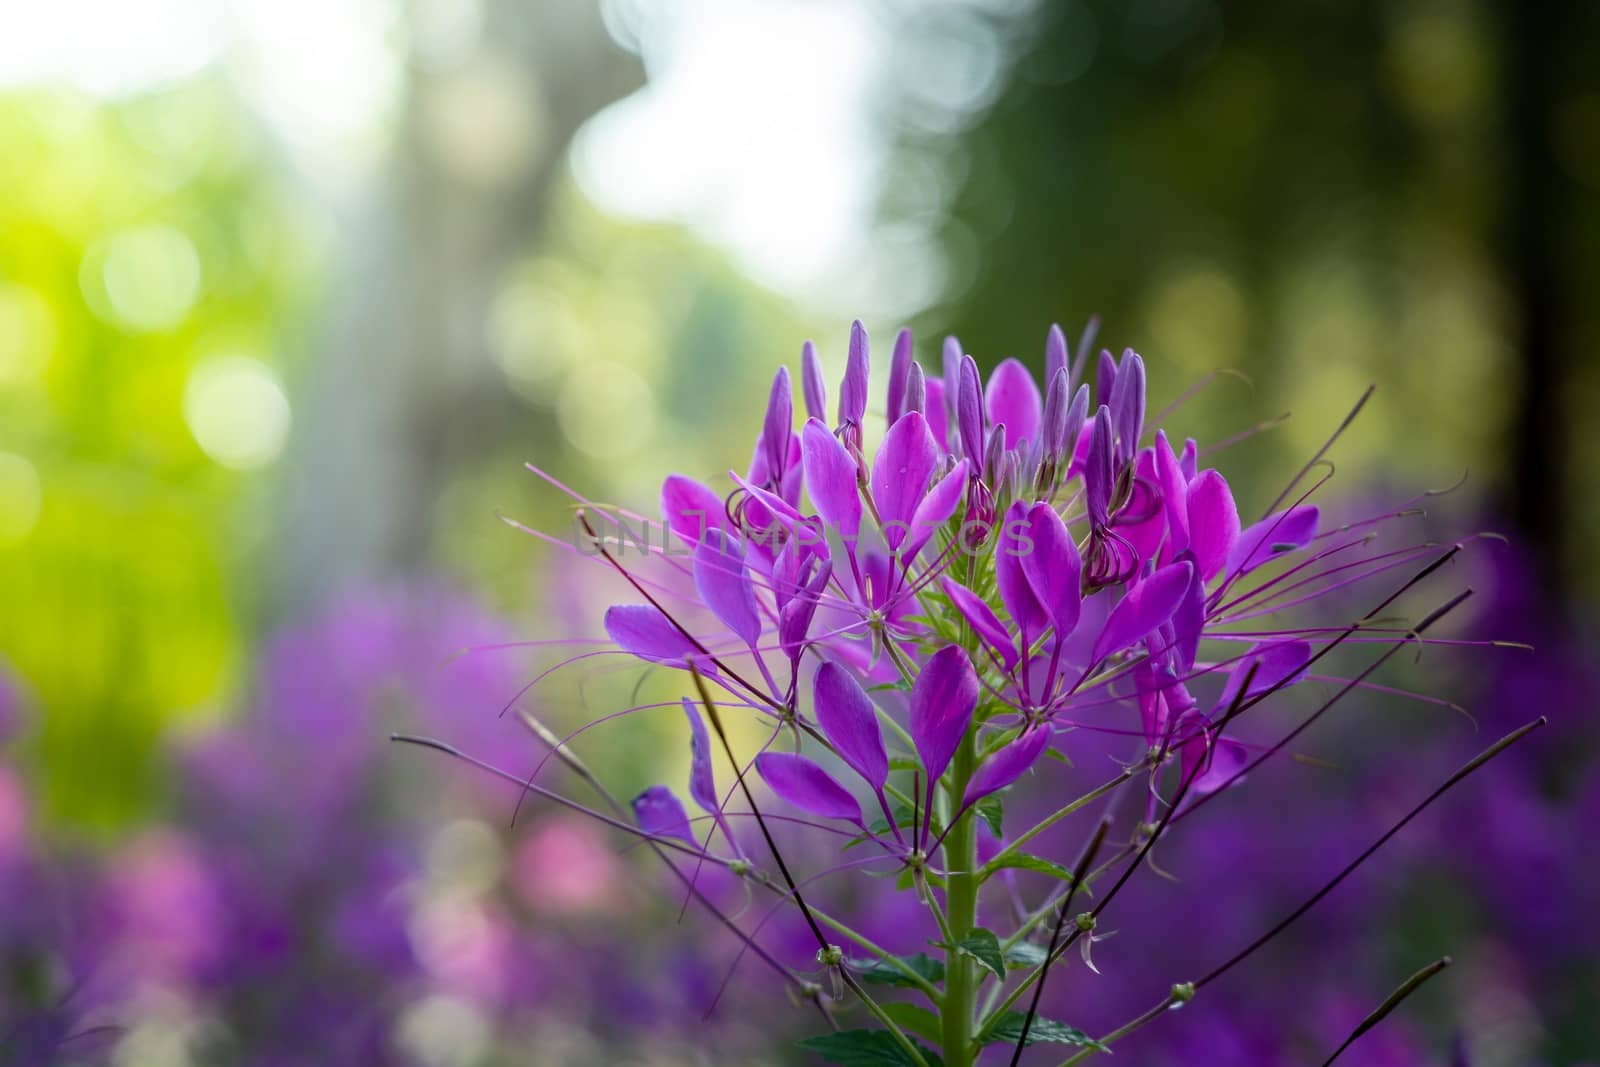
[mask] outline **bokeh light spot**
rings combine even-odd
[[[564,385],[560,394],[559,420],[563,433],[575,447],[596,458],[613,458],[625,456],[639,449],[649,440],[655,425],[655,396],[650,384],[630,368],[609,362],[592,362],[577,366]]]
[[[277,459],[286,442],[291,419],[289,401],[275,371],[260,361],[246,356],[228,355],[209,358],[192,371],[184,392],[183,415],[199,447],[217,464],[239,470],[259,468]]]
[[[12,453],[0,452],[0,546],[15,544],[26,538],[36,525],[42,508],[42,491],[40,479],[34,465],[23,457]]]
[[[28,383],[37,380],[49,362],[56,340],[56,325],[54,315],[47,300],[34,289],[16,285],[0,285],[0,385]]]
[[[188,315],[199,293],[202,266],[193,242],[181,232],[169,226],[153,225],[117,233],[104,244],[100,266],[100,277],[109,311],[118,323],[139,331],[162,331],[176,326]]]

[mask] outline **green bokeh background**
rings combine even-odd
[[[421,6],[395,7],[387,39],[401,82],[371,144],[334,147],[374,160],[352,184],[314,177],[226,61],[160,84],[105,96],[58,84],[10,84],[0,99],[0,654],[31,689],[36,714],[19,754],[50,824],[60,834],[108,840],[161,812],[162,737],[228,715],[249,682],[260,636],[336,589],[420,574],[442,576],[520,621],[536,618],[545,576],[538,548],[496,521],[496,511],[559,528],[562,505],[520,467],[530,459],[597,497],[648,507],[663,470],[713,476],[746,451],[769,369],[813,335],[837,369],[852,310],[758,285],[711,236],[685,224],[610,216],[575,179],[567,146],[592,115],[647,83],[618,26],[635,6],[483,4],[474,41],[437,61]],[[1238,449],[1239,482],[1267,486],[1302,463],[1370,382],[1379,390],[1342,451],[1342,462],[1411,488],[1471,479],[1453,507],[1522,530],[1545,565],[1553,612],[1581,611],[1597,580],[1586,546],[1600,528],[1586,456],[1595,432],[1596,230],[1600,225],[1600,84],[1583,48],[1595,12],[1542,16],[1485,0],[1284,6],[1145,0],[1137,3],[871,5],[895,46],[870,105],[887,157],[873,224],[920,227],[945,263],[943,287],[901,316],[860,307],[882,349],[905,317],[927,361],[950,329],[984,362],[1040,352],[1047,323],[1102,315],[1102,343],[1137,347],[1150,361],[1157,405],[1221,370],[1182,415],[1215,438],[1292,411],[1290,422]],[[184,408],[197,373],[224,355],[256,359],[281,381],[293,419],[281,455],[242,471],[207,455]],[[538,137],[489,180],[428,139],[439,96],[482,67],[538,103]],[[929,121],[925,84],[973,41],[998,59],[981,97],[955,121]]]

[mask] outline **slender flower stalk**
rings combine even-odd
[[[713,917],[832,1020],[835,1009],[860,1023],[804,1042],[830,1062],[970,1066],[988,1045],[1010,1045],[1014,1065],[1038,1042],[1075,1046],[1073,1064],[1168,1012],[1272,938],[1298,913],[1198,982],[1178,984],[1157,1007],[1099,1040],[1042,1012],[1045,978],[1077,945],[1087,972],[1111,982],[1090,957],[1103,918],[1131,877],[1155,863],[1153,850],[1213,797],[1238,787],[1347,696],[1383,686],[1372,676],[1402,648],[1488,644],[1426,636],[1470,591],[1409,625],[1400,599],[1443,569],[1465,545],[1387,545],[1379,536],[1418,510],[1417,500],[1351,524],[1329,523],[1320,497],[1331,473],[1325,457],[1371,391],[1293,478],[1250,523],[1225,473],[1203,463],[1218,450],[1153,424],[1146,411],[1146,364],[1136,351],[1094,353],[1094,321],[1073,350],[1057,326],[1046,335],[1042,380],[1011,358],[987,377],[956,338],[946,339],[935,374],[919,362],[908,330],[895,337],[877,436],[868,333],[854,324],[832,423],[820,358],[810,341],[801,349],[799,412],[787,368],[775,375],[747,467],[717,487],[674,473],[662,485],[659,520],[602,507],[537,471],[575,504],[573,553],[621,577],[635,599],[605,611],[606,641],[557,667],[633,662],[680,697],[630,709],[681,707],[692,769],[686,786],[704,836],[672,788],[656,784],[609,815],[576,806],[609,827],[640,836]],[[843,902],[874,878],[914,898],[924,937],[848,921]],[[552,758],[609,796],[572,747],[594,727],[627,720],[605,716],[566,736],[535,728],[548,753],[522,785],[528,797],[574,805],[535,780]],[[1338,691],[1276,742],[1259,739],[1257,706],[1291,700],[1309,679]],[[777,899],[754,921],[722,911],[697,884],[707,866]],[[792,908],[815,946],[815,971],[804,977],[758,942]],[[1072,764],[1095,735],[1129,738],[1139,750],[1110,777]],[[1070,870],[1051,856],[1056,838],[1086,807],[1107,804]],[[736,716],[760,723],[765,740],[753,754],[735,751],[728,724]],[[1371,643],[1381,650],[1348,678],[1341,659]],[[1052,798],[1037,817],[1016,819],[1031,792]],[[734,787],[718,791],[714,754],[733,771]],[[1093,895],[1088,911],[1068,917],[1076,894]],[[692,873],[675,865],[674,852],[694,857]],[[829,934],[869,954],[852,959]],[[554,546],[559,537],[516,526]],[[1354,598],[1374,605],[1352,618]]]

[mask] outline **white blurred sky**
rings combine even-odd
[[[606,0],[601,8],[613,37],[640,55],[650,81],[642,90],[602,111],[581,131],[572,156],[575,174],[587,194],[623,217],[682,222],[725,249],[752,278],[817,309],[906,316],[933,299],[944,277],[928,233],[915,227],[872,228],[890,144],[880,116],[885,79],[904,73],[906,13],[858,0]],[[336,185],[360,181],[362,168],[377,165],[402,78],[407,27],[422,38],[418,50],[426,56],[438,35],[475,32],[472,0],[414,0],[408,22],[388,0],[57,0],[46,4],[7,0],[0,4],[0,85],[62,81],[103,96],[136,93],[169,84],[221,62],[311,175]],[[919,39],[926,65],[910,97],[930,109],[957,116],[980,110],[999,74],[999,43],[971,7],[1027,8],[1022,1],[932,0],[915,15],[940,10],[947,33]]]

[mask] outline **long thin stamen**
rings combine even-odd
[[[1415,818],[1456,785],[1528,735],[1548,723],[1548,718],[1541,716],[1505,736],[1455,772],[1344,868],[1315,894],[1250,944],[1194,984],[1198,989],[1217,979],[1281,933],[1310,910]]]
[[[1042,967],[1047,968],[1055,955],[1074,896],[1095,856],[1100,849],[1111,824],[1111,818],[1105,817],[1100,821],[1095,832],[1074,867],[1066,895],[1060,905],[1057,919],[1046,955],[1046,960]],[[1038,1009],[1048,971],[1042,969],[1034,988],[1034,992],[1010,1062],[1011,1067],[1017,1067]]]

